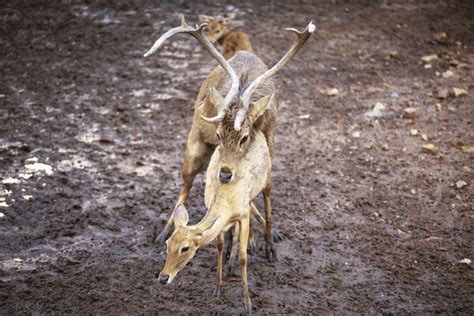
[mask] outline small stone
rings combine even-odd
[[[28,201],[29,200],[34,196],[28,195],[23,195],[23,199]]]
[[[435,34],[434,33],[434,37],[436,41],[440,42],[444,42],[447,38],[448,36],[446,32],[440,32]]]
[[[422,83],[417,81],[418,82],[414,82],[413,85],[413,86],[416,90],[420,90],[422,87]]]
[[[421,134],[421,136],[422,140],[427,141],[428,141],[428,136],[425,134]]]
[[[463,259],[458,262],[460,263],[471,264],[472,261],[470,259],[466,258]]]
[[[437,92],[437,97],[440,99],[447,99],[449,96],[449,90],[447,89],[438,89]]]
[[[328,96],[336,96],[340,93],[339,92],[337,88],[332,88],[328,89],[324,91],[322,91],[322,94]]]
[[[432,67],[432,65],[430,64],[425,64],[424,67],[426,69],[431,69]]]
[[[426,144],[421,147],[422,152],[426,154],[433,154],[435,153],[437,149],[435,145],[431,144]]]
[[[367,144],[365,144],[364,147],[366,149],[372,149],[373,147],[373,145],[369,143]]]
[[[453,66],[457,66],[459,65],[459,61],[455,60],[456,59],[451,59],[449,62],[450,65]]]
[[[418,130],[416,129],[410,129],[409,133],[411,136],[415,136],[418,135]]]
[[[397,232],[400,238],[405,239],[409,239],[411,236],[411,234],[409,234],[399,229],[397,229]]]
[[[4,201],[3,201],[1,202],[0,203],[0,207],[6,208],[10,206]]]
[[[453,71],[449,70],[446,71],[441,74],[442,78],[448,79],[449,78],[453,76],[454,75]]]
[[[360,131],[355,131],[350,135],[354,138],[360,138],[361,134]]]
[[[436,103],[436,107],[437,111],[441,112],[443,108],[442,104],[438,103]]]
[[[382,150],[387,151],[389,149],[389,145],[386,143],[381,146]]]
[[[5,216],[5,214],[1,212],[0,213],[0,219],[3,219]]]
[[[459,189],[461,189],[468,185],[468,183],[462,180],[460,180],[456,182],[456,187]]]
[[[382,117],[383,115],[382,111],[387,108],[386,107],[385,104],[381,102],[376,102],[373,109],[372,110],[365,113],[365,116],[370,117]]]
[[[14,258],[13,261],[19,263],[19,262],[23,262],[23,259],[19,258]]]
[[[460,97],[468,95],[468,91],[464,89],[458,88],[453,88],[454,96],[456,97]]]
[[[417,110],[416,108],[408,107],[409,108],[405,108],[403,113],[403,117],[407,119],[414,119],[416,115]]]
[[[472,169],[468,166],[463,166],[463,171],[469,173],[473,172],[472,171]]]
[[[380,102],[376,102],[376,104],[374,106],[373,110],[377,111],[381,111],[385,109],[386,109],[386,107],[384,103]]]
[[[298,118],[301,120],[306,120],[310,118],[310,114],[303,114],[305,115],[300,115]]]
[[[7,178],[3,180],[2,181],[3,184],[15,184],[20,183],[20,180],[10,177],[8,178]]]
[[[422,57],[421,59],[425,62],[428,63],[438,60],[438,56],[435,54],[430,54],[432,55],[427,55]]]
[[[460,147],[461,151],[463,151],[465,153],[474,153],[474,146],[463,145],[461,146]]]

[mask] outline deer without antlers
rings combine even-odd
[[[171,283],[177,274],[194,256],[197,250],[201,247],[207,245],[217,238],[217,260],[216,289],[215,293],[219,296],[222,282],[222,269],[224,238],[224,232],[234,225],[239,225],[239,265],[243,282],[245,313],[250,315],[252,311],[247,279],[247,244],[249,239],[250,221],[251,213],[262,218],[252,202],[260,192],[269,186],[271,174],[271,158],[265,137],[261,131],[252,129],[252,139],[245,144],[246,150],[241,159],[236,163],[233,175],[233,181],[223,184],[219,172],[223,163],[232,151],[221,143],[212,155],[206,175],[205,202],[208,211],[200,222],[194,225],[187,225],[189,217],[186,208],[182,205],[178,205],[174,213],[173,219],[176,229],[167,241],[167,255],[165,264],[159,276],[160,283],[165,284]],[[257,105],[252,111],[251,121],[255,121],[272,105],[271,100],[266,100]]]
[[[201,85],[194,107],[195,111],[192,125],[187,142],[182,175],[184,183],[176,205],[184,205],[188,198],[193,181],[197,174],[205,170],[217,145],[221,144],[222,148],[226,148],[226,157],[222,157],[222,161],[219,171],[219,178],[222,183],[230,183],[235,180],[234,175],[237,163],[241,160],[254,136],[253,131],[257,130],[262,132],[265,137],[271,157],[274,151],[273,132],[277,108],[276,89],[271,78],[294,57],[315,30],[315,25],[311,21],[304,31],[300,32],[295,29],[288,29],[296,34],[296,38],[292,46],[279,62],[269,70],[265,65],[253,52],[239,51],[228,61],[222,56],[203,33],[204,23],[193,28],[186,23],[183,16],[181,26],[171,29],[161,36],[144,56],[146,57],[157,51],[167,39],[178,33],[186,33],[191,35],[215,58],[219,65],[210,73]],[[275,255],[272,234],[270,197],[271,191],[271,180],[263,191],[266,225],[265,229],[266,253],[268,259]],[[165,241],[171,230],[173,223],[173,213],[164,229],[155,239],[159,242]],[[266,111],[259,117],[255,118],[256,110],[264,103],[269,103]]]
[[[208,39],[213,43],[217,42],[221,47],[221,52],[225,59],[229,59],[234,56],[236,52],[241,50],[252,51],[252,46],[248,35],[243,32],[232,30],[231,29],[233,23],[234,15],[215,16],[199,15],[199,22],[208,23],[209,31],[207,35]]]

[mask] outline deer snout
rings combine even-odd
[[[167,275],[162,275],[160,274],[159,278],[159,282],[162,284],[167,284],[168,280],[169,280],[169,276]]]
[[[219,173],[219,178],[222,183],[227,183],[231,180],[233,175],[232,171],[228,168],[226,167],[222,167]]]

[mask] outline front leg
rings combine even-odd
[[[222,270],[223,258],[224,238],[224,233],[220,233],[217,238],[217,261],[216,282],[216,286],[215,293],[214,291],[215,296],[220,297],[221,288],[222,282]]]
[[[207,168],[211,156],[214,150],[214,147],[208,144],[203,142],[198,138],[192,135],[196,134],[192,130],[188,139],[187,146],[185,152],[184,164],[182,170],[183,186],[180,192],[176,206],[180,204],[184,204],[187,202],[194,179],[198,174]],[[165,242],[172,231],[174,211],[169,218],[167,223],[163,230],[158,235],[155,240],[155,242],[160,243]]]
[[[234,230],[232,236],[232,242],[229,261],[228,266],[227,275],[233,275],[234,271],[234,269],[236,266],[236,261],[238,248],[237,248],[239,243],[238,242],[240,234],[239,233],[239,222],[234,223]]]
[[[252,315],[252,308],[250,299],[249,294],[248,286],[247,265],[247,247],[249,236],[249,231],[250,211],[247,216],[242,217],[240,220],[240,240],[239,261],[239,265],[241,272],[243,285],[244,295],[244,301],[245,307],[244,314],[248,315]]]

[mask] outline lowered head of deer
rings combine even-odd
[[[199,21],[202,23],[208,23],[209,32],[208,32],[207,36],[213,44],[226,35],[231,31],[232,20],[234,19],[235,15],[231,14],[227,14],[223,16],[217,16],[199,15]]]
[[[222,121],[217,122],[216,135],[220,157],[218,179],[223,183],[228,183],[239,176],[236,172],[239,163],[247,152],[251,142],[254,138],[255,131],[260,130],[261,118],[264,113],[272,108],[274,97],[274,92],[261,98],[255,102],[251,102],[248,114],[237,131],[234,125],[235,119],[238,114],[239,105],[235,106],[230,106],[227,114]],[[209,95],[210,103],[218,110],[220,106],[223,102],[223,98],[219,92],[211,86]],[[241,100],[236,102],[242,102]]]
[[[163,284],[170,284],[173,280],[179,271],[181,271],[194,256],[199,247],[211,241],[209,237],[210,230],[217,220],[215,219],[208,225],[187,225],[189,217],[188,213],[184,205],[177,205],[173,217],[175,228],[174,232],[166,242],[167,246],[167,255],[165,264],[159,276],[159,282]]]

